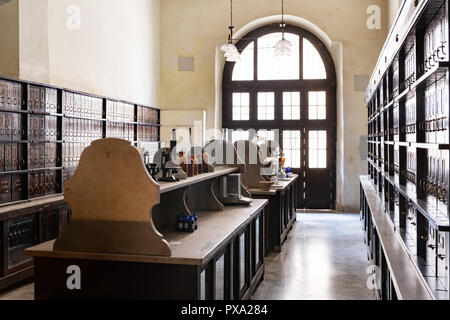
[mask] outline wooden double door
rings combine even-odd
[[[329,127],[316,125],[314,126],[306,126],[290,130],[284,130],[280,132],[281,138],[281,146],[287,159],[291,156],[291,161],[288,160],[288,164],[294,173],[298,175],[296,205],[297,209],[334,209],[336,197],[336,132],[335,127]],[[292,165],[297,156],[292,153],[300,153],[300,165]],[[288,140],[293,140],[296,148],[292,149],[292,144]],[[295,137],[291,138],[294,132]]]

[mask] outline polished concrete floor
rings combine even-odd
[[[270,299],[277,300],[370,300],[374,299],[374,292],[368,289],[367,281],[369,274],[365,273],[369,266],[361,226],[358,214],[313,213],[299,213],[297,219],[280,253],[272,252],[266,258],[265,277],[255,292],[253,299],[258,300]]]
[[[295,300],[361,300],[374,299],[374,294],[366,285],[369,274],[365,273],[369,265],[366,254],[359,216],[354,214],[300,213],[280,253],[271,252],[266,259],[265,280],[259,285],[252,299]],[[34,284],[25,282],[0,293],[0,300],[32,300],[34,295]]]
[[[33,283],[29,281],[25,281],[7,289],[3,291],[0,291],[0,300],[34,300],[34,283]]]

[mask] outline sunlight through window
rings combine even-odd
[[[303,79],[326,79],[327,77],[324,63],[319,53],[315,47],[314,47],[310,41],[304,38],[303,41]]]
[[[297,80],[300,78],[299,55],[299,36],[294,34],[286,33],[285,38],[291,42],[293,46],[291,49],[291,56],[284,56],[275,58],[274,49],[275,44],[281,39],[282,35],[281,33],[271,33],[258,39],[258,80]]]
[[[233,70],[232,81],[250,81],[254,80],[254,42],[251,42],[244,50],[241,54],[241,60],[236,63]]]

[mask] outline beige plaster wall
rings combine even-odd
[[[287,14],[300,17],[308,20],[323,30],[332,41],[341,42],[343,51],[343,116],[341,120],[342,138],[338,143],[343,143],[343,149],[337,158],[342,157],[341,169],[344,179],[338,189],[339,194],[338,205],[339,209],[354,210],[358,208],[359,198],[358,175],[366,172],[366,162],[360,159],[360,136],[367,136],[366,121],[367,114],[363,104],[364,92],[354,92],[354,76],[364,74],[370,75],[383,45],[388,31],[387,2],[383,0],[314,0],[285,0],[285,9]],[[207,128],[214,128],[216,63],[216,47],[225,42],[229,20],[229,1],[219,0],[163,0],[161,4],[161,78],[160,107],[172,110],[177,109],[186,110],[207,109]],[[277,1],[265,0],[234,0],[234,24],[237,29],[259,18],[280,14],[280,5]],[[369,16],[366,12],[369,5],[376,5],[381,9],[382,29],[368,30],[366,22]],[[178,72],[178,58],[183,56],[195,57],[195,72]]]
[[[116,0],[48,0],[49,23],[48,30],[49,54],[49,74],[51,82],[68,87],[149,105],[154,107],[158,106],[159,75],[160,52],[159,43],[160,39],[159,0],[134,0],[130,1]],[[81,11],[81,28],[72,30],[67,27],[68,14],[66,9],[71,5],[78,5]]]
[[[158,107],[158,98],[160,75],[160,0],[134,0],[130,1],[112,0],[16,0],[0,7],[0,74],[38,82],[46,83],[143,104]],[[80,9],[80,28],[68,28],[68,22],[72,14],[67,10],[73,4]]]
[[[403,1],[404,0],[388,0],[388,16],[389,20],[388,24],[389,28],[391,28],[394,22],[399,9]]]
[[[50,71],[49,58],[49,43],[48,39],[49,21],[48,0],[19,0],[19,56],[20,78],[23,79],[45,83],[51,83],[49,75]]]
[[[18,34],[19,30],[19,0],[14,0],[0,6],[0,75],[11,77],[18,77],[19,73],[19,38]]]

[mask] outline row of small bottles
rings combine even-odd
[[[196,230],[198,229],[198,219],[196,214],[182,213],[181,213],[177,215],[176,220],[176,231],[181,232],[188,232],[192,233]]]

